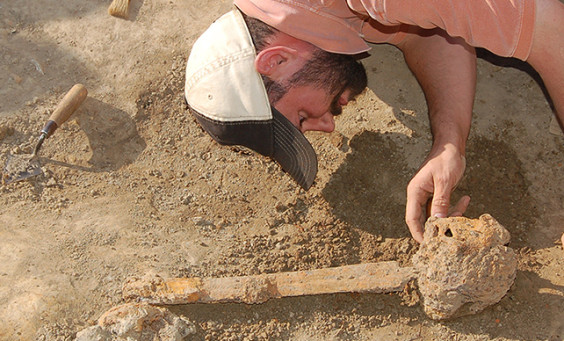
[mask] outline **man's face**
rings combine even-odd
[[[317,49],[306,58],[294,58],[295,64],[302,65],[289,76],[273,78],[264,75],[263,79],[269,96],[270,103],[301,131],[317,131],[332,132],[335,128],[334,117],[342,112],[342,107],[355,98],[366,86],[367,81],[365,71],[362,65],[351,56],[333,54]]]
[[[366,72],[363,66],[353,56],[341,55],[327,52],[295,38],[280,34],[276,37],[289,39],[259,52],[255,61],[255,65],[263,79],[270,103],[274,107],[302,132],[311,131],[318,131],[331,132],[335,129],[334,117],[342,112],[342,107],[352,100],[363,91],[367,84]]]
[[[301,86],[290,86],[285,95],[278,100],[274,106],[280,112],[295,126],[302,132],[311,131],[318,131],[331,132],[335,129],[334,116],[340,114],[343,106],[347,104],[350,99],[350,91],[346,90],[340,93],[334,94],[329,94],[327,90],[311,85],[305,85]]]

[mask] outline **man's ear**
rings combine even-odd
[[[303,61],[300,57],[297,50],[284,46],[274,46],[263,50],[255,57],[255,67],[258,72],[276,81],[282,80],[290,76],[302,67]]]

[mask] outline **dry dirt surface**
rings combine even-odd
[[[77,332],[95,323],[104,312],[121,303],[121,287],[128,277],[153,273],[165,277],[246,275],[312,269],[393,259],[408,266],[417,248],[404,223],[405,187],[431,146],[424,96],[394,46],[374,46],[364,63],[369,75],[369,89],[338,118],[334,134],[307,134],[319,156],[319,175],[313,187],[305,193],[273,162],[242,148],[221,146],[212,141],[187,113],[183,98],[184,66],[193,41],[214,19],[231,8],[231,1],[212,0],[198,1],[131,0],[128,20],[107,15],[110,0],[1,0],[0,5],[0,158],[3,167],[9,154],[30,154],[44,122],[73,83],[84,83],[90,94],[74,116],[45,142],[39,156],[44,175],[0,187],[0,340],[72,340]],[[509,230],[519,259],[516,282],[501,302],[478,314],[440,323],[426,318],[413,287],[397,294],[339,294],[277,299],[259,305],[221,304],[175,306],[170,309],[196,325],[192,340],[560,340],[564,337],[564,256],[560,241],[564,228],[564,137],[548,132],[553,114],[538,77],[525,63],[480,52],[477,94],[465,176],[453,197],[469,194],[473,199],[467,215],[474,218],[488,212]]]

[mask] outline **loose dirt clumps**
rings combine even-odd
[[[187,336],[195,333],[195,328],[194,324],[185,318],[171,313],[168,309],[149,305],[141,303],[128,303],[113,308],[102,315],[99,319],[97,325],[88,328],[78,333],[76,341],[110,340],[119,341],[131,340],[142,341],[151,341],[155,340],[166,341],[178,341],[185,340]]]

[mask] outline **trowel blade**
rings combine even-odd
[[[8,154],[6,165],[2,177],[2,181],[4,184],[8,184],[26,179],[43,173],[39,162],[38,158],[33,155],[14,155]]]

